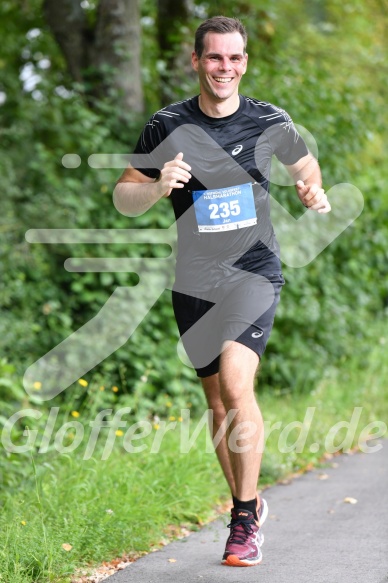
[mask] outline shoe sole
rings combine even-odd
[[[237,567],[246,567],[255,566],[261,563],[262,561],[262,555],[259,559],[252,561],[238,559],[240,558],[236,555],[229,555],[226,560],[223,560],[222,563],[223,565]]]

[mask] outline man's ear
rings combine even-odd
[[[192,53],[191,61],[192,63],[192,67],[196,72],[198,69],[198,60],[199,60],[198,56],[194,50]]]
[[[248,55],[246,52],[245,57],[245,68],[243,74],[245,74],[247,70],[248,59]]]

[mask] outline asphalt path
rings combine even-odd
[[[327,467],[317,469],[293,479],[286,485],[279,485],[266,489],[263,495],[269,504],[269,516],[263,527],[265,538],[262,563],[256,567],[242,568],[222,566],[220,562],[229,531],[226,527],[230,515],[225,515],[184,539],[172,542],[159,551],[150,553],[104,581],[108,583],[388,583],[388,440],[379,440],[375,444],[382,446],[378,452],[348,454],[333,458]]]

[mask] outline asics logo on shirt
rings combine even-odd
[[[241,152],[243,148],[243,145],[240,145],[236,146],[232,152],[232,156],[235,156]]]

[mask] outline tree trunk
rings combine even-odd
[[[101,0],[98,9],[98,17],[95,32],[95,55],[94,64],[98,71],[102,71],[103,83],[107,94],[113,97],[123,112],[130,111],[143,112],[143,96],[141,78],[140,53],[140,18],[137,0]]]
[[[94,26],[89,25],[79,0],[44,0],[44,11],[47,22],[65,58],[69,72],[74,81],[82,84],[84,95],[92,107],[96,99],[106,99],[117,107],[118,117],[124,119],[129,112],[140,112],[144,110],[140,60],[140,19],[138,0],[100,0],[97,10],[97,18]]]
[[[81,83],[83,80],[83,73],[88,65],[87,51],[86,48],[89,43],[92,44],[93,40],[88,41],[91,31],[88,30],[87,22],[85,13],[80,4],[80,0],[45,0],[43,7],[46,20],[61,50],[67,64],[71,77],[77,82]]]
[[[191,75],[190,56],[194,42],[194,38],[187,38],[188,26],[190,15],[188,0],[158,0],[157,3],[158,14],[157,19],[157,31],[160,59],[166,64],[160,75],[160,93],[163,106],[169,103],[176,98],[176,89],[181,84],[182,78],[182,72]]]

